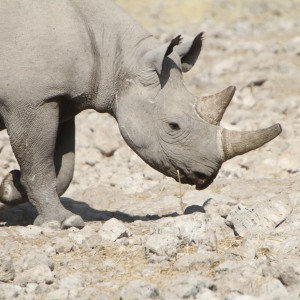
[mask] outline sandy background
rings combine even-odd
[[[197,191],[188,186],[179,187],[175,181],[162,175],[148,167],[125,143],[120,136],[117,125],[110,116],[86,110],[77,117],[76,168],[73,182],[63,198],[64,205],[82,216],[88,224],[83,230],[71,229],[63,231],[32,226],[36,213],[28,203],[0,214],[0,292],[0,299],[102,299],[240,299],[299,299],[300,291],[300,154],[300,78],[300,1],[242,1],[208,0],[198,1],[160,0],[150,1],[118,0],[117,2],[155,36],[164,43],[179,34],[193,36],[200,32],[205,31],[204,46],[196,66],[184,77],[188,88],[199,95],[215,93],[233,84],[238,88],[221,124],[226,128],[238,130],[254,130],[280,122],[283,128],[282,134],[264,147],[226,162],[214,183],[204,191]],[[5,132],[1,132],[0,178],[17,166]],[[180,203],[182,199],[184,214]]]

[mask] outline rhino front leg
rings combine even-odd
[[[75,157],[75,121],[73,117],[72,119],[66,122],[59,124],[56,143],[54,160],[57,179],[57,194],[60,196],[66,191],[71,182],[73,177]],[[28,198],[25,190],[20,181],[21,177],[21,174],[19,170],[13,170],[6,175],[1,184],[0,189],[0,211],[28,201]]]
[[[65,151],[55,151],[56,139],[58,134],[58,140],[62,139],[59,134],[58,118],[59,116],[59,104],[55,101],[51,102],[49,101],[41,105],[31,109],[29,113],[21,108],[19,111],[14,111],[8,119],[8,130],[13,150],[20,166],[21,172],[21,183],[26,193],[29,200],[37,209],[39,215],[35,221],[35,225],[40,225],[48,221],[57,220],[63,228],[74,226],[80,228],[85,225],[81,217],[73,214],[62,206],[57,192],[56,169],[63,175],[63,168],[58,166],[55,169],[54,156],[55,152],[61,154]],[[66,188],[66,181],[69,185],[70,180],[66,180],[62,189]],[[61,167],[64,159],[61,160]]]

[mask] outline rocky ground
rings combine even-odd
[[[300,81],[299,77],[300,57],[300,4],[299,0],[283,1],[237,1],[214,0],[196,1],[158,0],[154,1],[118,0],[120,4],[162,41],[179,34],[192,35],[205,30],[205,43],[198,63],[185,78],[188,88],[198,94],[214,93],[230,85],[237,85],[237,92],[221,123],[226,128],[240,130],[256,129],[280,122],[283,127],[282,135],[262,148],[225,163],[214,183],[204,191],[196,191],[191,187],[183,186],[151,169],[125,145],[112,118],[92,111],[82,112],[77,119],[77,152],[75,177],[71,186],[62,199],[64,205],[84,218],[87,226],[81,230],[72,228],[62,231],[47,227],[43,228],[31,225],[37,213],[31,205],[24,204],[0,214],[0,299],[184,299],[300,299],[300,291],[300,133]],[[6,133],[1,132],[1,178],[16,165]]]

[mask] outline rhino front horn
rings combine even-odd
[[[225,111],[231,100],[232,99],[236,89],[234,86],[229,86],[229,87],[222,91],[214,95],[204,96],[199,98],[196,105],[196,110],[200,117],[204,119],[206,121],[214,125],[219,125],[220,122],[223,116]]]
[[[224,161],[234,157],[245,153],[258,148],[270,141],[276,137],[280,134],[282,130],[280,124],[275,124],[273,126],[255,131],[245,131],[241,132],[237,131],[231,131],[226,129],[222,129],[222,140],[224,157]]]

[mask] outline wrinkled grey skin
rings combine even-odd
[[[146,83],[142,84],[136,80],[129,82],[127,88],[127,93],[117,101],[118,105],[117,119],[120,125],[120,130],[127,143],[150,165],[166,175],[177,179],[179,170],[182,177],[181,182],[185,183],[196,184],[197,174],[200,180],[205,176],[209,179],[205,186],[215,178],[222,163],[222,157],[220,141],[218,137],[219,128],[211,125],[200,119],[195,110],[195,96],[188,92],[183,83],[180,68],[180,60],[177,54],[173,53],[165,60],[162,75],[170,77],[162,88],[159,78],[156,74],[147,79]],[[134,116],[141,104],[142,106],[138,113],[141,118],[141,122],[127,116]],[[183,174],[189,174],[189,178]]]
[[[223,149],[222,131],[217,122],[208,122],[195,109],[198,98],[187,91],[182,80],[182,71],[188,71],[196,61],[201,49],[202,41],[201,34],[195,40],[181,44],[178,38],[163,46],[118,7],[108,0],[50,0],[0,0],[0,130],[7,129],[13,150],[21,170],[14,170],[5,177],[0,189],[0,210],[28,200],[37,208],[39,214],[34,224],[40,225],[51,220],[57,220],[63,229],[72,226],[83,227],[84,223],[80,216],[74,215],[62,206],[59,197],[68,187],[72,179],[74,167],[75,135],[74,118],[80,111],[91,108],[101,112],[108,112],[116,118],[122,135],[131,148],[155,169],[178,180],[178,171],[182,182],[195,185],[199,189],[207,187],[214,179],[226,155]]]

